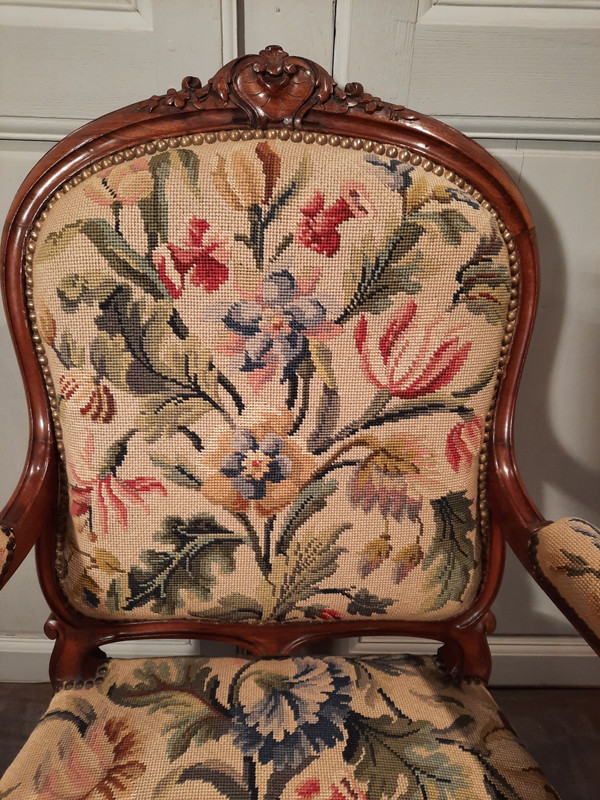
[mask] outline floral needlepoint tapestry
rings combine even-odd
[[[470,194],[430,170],[371,152],[266,138],[238,139],[163,150],[104,168],[85,178],[47,211],[34,257],[34,304],[57,395],[65,449],[68,507],[58,555],[61,585],[71,604],[84,614],[106,619],[175,617],[256,622],[374,618],[445,620],[470,606],[477,594],[485,564],[478,492],[478,472],[510,296],[509,256],[495,217]],[[250,749],[240,718],[237,741]]]

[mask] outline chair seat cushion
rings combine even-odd
[[[483,683],[451,681],[432,658],[409,656],[351,658],[302,656],[290,658],[265,659],[188,657],[109,661],[100,668],[98,679],[88,687],[59,690],[22,751],[0,782],[0,797],[15,800],[117,800],[121,798],[176,800],[267,800],[365,800],[398,799],[473,800],[479,798],[535,800],[558,797],[508,725]]]

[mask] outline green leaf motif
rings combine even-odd
[[[497,359],[494,359],[491,363],[484,367],[477,375],[473,383],[461,390],[453,391],[451,396],[457,399],[465,399],[479,393],[492,379],[496,375],[497,369]]]
[[[178,776],[176,782],[177,786],[194,781],[199,781],[212,784],[219,793],[219,797],[223,796],[229,800],[253,800],[256,796],[252,789],[248,788],[244,780],[244,776],[236,773],[230,763],[207,759],[201,762],[185,767]]]
[[[192,611],[190,615],[203,619],[225,620],[230,622],[257,621],[262,620],[262,607],[256,599],[247,596],[236,592],[219,599],[218,605],[201,612],[196,612]]]
[[[77,221],[66,225],[61,230],[50,232],[46,238],[36,246],[36,261],[43,261],[50,260],[63,254],[80,232],[81,222]]]
[[[456,279],[459,285],[452,298],[452,306],[463,302],[471,313],[484,316],[487,322],[493,325],[500,325],[505,318],[510,289],[510,277],[508,267],[504,259],[496,258],[503,250],[503,243],[497,232],[493,232],[488,236],[482,236],[470,259],[458,269]]]
[[[420,800],[431,797],[437,800],[463,800],[468,784],[462,765],[451,762],[447,754],[442,751],[430,722],[418,720],[414,721],[404,716],[393,719],[387,715],[377,718],[370,718],[351,712],[346,722],[348,738],[343,757],[349,763],[355,766],[354,774],[357,779],[368,784],[367,800],[378,800],[400,796],[405,800]]]
[[[163,522],[162,528],[155,536],[155,540],[173,547],[172,551],[144,550],[139,557],[143,565],[134,565],[128,573],[129,597],[122,610],[132,610],[152,602],[152,610],[156,613],[171,616],[185,603],[180,593],[190,591],[204,601],[210,600],[216,580],[213,570],[214,564],[224,573],[232,573],[235,568],[235,549],[247,541],[245,536],[236,534],[218,523],[212,515],[200,515],[184,520],[180,517],[167,517]]]
[[[586,575],[591,575],[600,581],[600,569],[594,568],[584,557],[579,554],[573,553],[561,548],[560,551],[568,562],[556,568],[563,572],[569,577],[580,577]]]
[[[145,399],[141,404],[140,411],[136,418],[136,426],[149,443],[156,442],[164,436],[171,437],[177,433],[182,426],[186,427],[192,425],[204,414],[214,409],[213,404],[191,394],[178,393],[171,396],[155,395]]]
[[[330,348],[326,344],[313,340],[309,340],[309,348],[312,360],[317,373],[323,382],[329,389],[333,390],[337,388],[336,379],[332,364],[332,356]]]
[[[436,593],[425,610],[430,611],[442,609],[448,602],[461,600],[469,584],[471,574],[476,565],[474,547],[467,534],[475,529],[475,522],[471,510],[472,501],[467,498],[465,491],[450,493],[440,498],[429,501],[433,510],[435,522],[435,535],[431,546],[422,562],[422,569],[426,571],[435,566],[435,570],[430,577],[429,587]]]
[[[116,474],[117,469],[122,465],[127,455],[129,441],[136,434],[136,429],[131,429],[112,444],[106,451],[100,467],[99,475],[102,480],[110,473]]]
[[[172,150],[153,155],[149,162],[149,170],[154,180],[154,187],[150,195],[139,200],[138,204],[147,236],[149,252],[152,252],[161,243],[168,242],[168,217],[169,207],[166,201],[165,192],[165,184],[170,172]]]
[[[81,368],[85,361],[85,349],[82,345],[78,344],[74,336],[68,331],[63,331],[58,344],[54,343],[55,350],[61,362],[66,369]]]
[[[354,616],[355,615],[366,617],[376,614],[380,615],[385,613],[387,608],[395,601],[391,598],[381,598],[365,589],[361,589],[354,594],[347,608],[347,613]]]
[[[193,469],[190,465],[186,464],[180,459],[173,461],[166,461],[151,455],[150,457],[153,464],[161,469],[166,479],[178,485],[191,489],[197,490],[201,489],[203,482],[201,478],[194,474]]]
[[[339,485],[336,480],[328,481],[321,479],[309,483],[299,494],[290,508],[282,526],[276,548],[276,554],[285,553],[296,531],[309,520],[312,516],[325,508],[327,504],[327,498],[336,492]]]
[[[259,601],[263,608],[263,621],[281,621],[303,601],[319,593],[320,584],[324,579],[333,575],[337,569],[337,559],[345,549],[335,544],[341,534],[352,527],[348,523],[337,526],[332,526],[319,532],[315,531],[308,532],[301,538],[292,540],[287,551],[276,556],[268,580],[263,580],[259,586],[257,593]]]
[[[173,157],[178,158],[184,169],[186,175],[192,188],[196,188],[198,183],[199,169],[199,157],[191,150],[179,148],[172,151]]]
[[[467,219],[463,214],[454,209],[444,209],[440,212],[422,212],[412,215],[412,219],[424,221],[432,221],[438,225],[446,243],[454,247],[458,247],[462,241],[461,233],[466,232],[472,232],[477,230]]]
[[[324,383],[322,393],[317,406],[315,417],[315,428],[309,435],[306,441],[307,449],[312,453],[316,453],[328,444],[334,434],[337,427],[341,409],[340,397],[338,391],[330,388]]]
[[[90,344],[90,360],[95,369],[99,379],[106,378],[119,388],[128,390],[127,375],[132,359],[123,336],[118,334],[112,338],[106,331],[101,331],[97,337]]]
[[[355,281],[355,288],[345,308],[335,322],[340,323],[358,311],[378,314],[391,306],[391,298],[399,292],[411,295],[421,291],[421,284],[417,277],[420,273],[423,256],[419,251],[411,258],[407,258],[425,232],[425,228],[417,223],[405,218],[389,235],[382,249],[377,250],[371,237],[366,237],[360,248],[353,252],[353,273],[354,281],[345,281],[348,284]]]
[[[163,736],[168,737],[167,752],[170,761],[174,761],[185,753],[193,741],[198,745],[217,740],[229,731],[230,719],[227,711],[217,700],[218,678],[212,671],[207,658],[150,660],[134,672],[135,683],[112,684],[107,695],[113,703],[129,708],[145,708],[150,715],[157,713],[166,715],[168,719],[162,729]]]
[[[114,280],[108,279],[100,272],[87,271],[83,273],[72,273],[62,278],[57,284],[57,293],[63,310],[67,313],[74,313],[79,307],[81,303],[92,306],[107,299],[118,285]]]
[[[157,299],[164,299],[169,297],[168,291],[161,280],[155,267],[150,257],[139,253],[130,246],[124,238],[105,219],[89,219],[81,223],[81,232],[87,236],[106,260],[110,267],[119,275],[132,282]]]

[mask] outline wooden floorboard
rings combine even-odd
[[[554,785],[562,800],[598,800],[600,796],[600,689],[510,689],[491,689],[492,695],[531,754],[543,768],[550,782]],[[49,684],[0,683],[0,775],[14,759],[50,700],[51,692]]]

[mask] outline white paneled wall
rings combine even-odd
[[[600,226],[597,221],[600,208],[600,2],[585,0],[250,0],[0,0],[0,218],[5,216],[10,200],[28,170],[51,144],[78,125],[105,112],[176,85],[185,74],[197,74],[205,81],[228,59],[273,43],[322,63],[341,84],[359,79],[368,91],[442,118],[476,138],[504,163],[520,185],[537,221],[542,261],[541,301],[530,359],[525,370],[516,423],[518,454],[523,475],[535,500],[549,519],[573,513],[600,523],[600,416],[596,408],[600,389]],[[499,629],[492,642],[496,682],[600,684],[597,661],[512,557],[508,558],[505,582],[495,606]],[[30,558],[0,596],[0,680],[43,680],[51,647],[40,632],[48,611],[36,583],[34,561]],[[27,421],[23,393],[4,318],[0,323],[0,503],[7,499],[19,475],[26,448]],[[408,649],[407,641],[350,642],[350,651]],[[189,642],[176,644],[177,652],[193,652]]]

